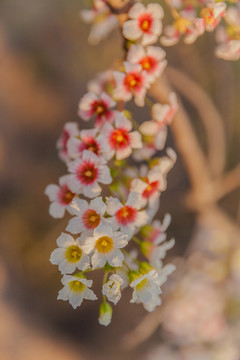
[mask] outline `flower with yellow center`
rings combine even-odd
[[[76,268],[83,271],[89,268],[90,264],[89,258],[83,251],[81,246],[79,242],[72,237],[72,236],[68,234],[62,233],[57,240],[58,248],[54,250],[51,254],[50,260],[52,264],[58,265],[60,270],[62,274],[70,274],[74,272]]]
[[[88,288],[92,286],[92,280],[88,280],[82,275],[78,274],[74,276],[68,275],[64,275],[62,279],[62,284],[65,286],[59,291],[57,300],[62,300],[66,301],[69,300],[69,302],[75,310],[78,306],[80,306],[84,298],[85,299],[92,300],[96,300],[97,298],[93,291]]]
[[[123,261],[124,257],[120,249],[124,247],[128,244],[127,236],[117,231],[113,231],[112,227],[104,225],[101,225],[95,229],[93,233],[93,237],[87,237],[82,246],[84,251],[88,254],[92,254],[91,262],[92,264],[92,268],[95,269],[103,266],[108,262],[111,266],[116,267],[121,266]]]
[[[124,282],[123,278],[116,274],[112,274],[109,279],[103,286],[103,290],[101,291],[104,293],[102,294],[107,296],[108,300],[112,302],[116,305],[116,303],[120,300],[121,296],[121,287],[124,283]]]
[[[158,274],[156,270],[152,270],[142,276],[139,272],[138,274],[134,272],[134,280],[130,283],[130,287],[134,289],[132,298],[130,302],[133,303],[143,303],[144,307],[147,311],[153,311],[157,305],[161,305],[161,300],[159,296],[162,292],[160,288],[160,283]],[[131,279],[131,273],[130,276]]]

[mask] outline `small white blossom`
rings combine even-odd
[[[64,275],[62,279],[62,284],[65,286],[59,291],[57,300],[62,300],[66,301],[69,300],[69,302],[72,306],[75,309],[82,304],[83,299],[93,300],[97,300],[97,298],[93,291],[88,288],[92,286],[92,280],[87,280],[86,278],[82,277],[68,275]]]
[[[112,302],[116,305],[116,303],[120,300],[121,296],[121,287],[124,283],[124,281],[119,275],[115,274],[112,274],[109,279],[103,286],[102,293],[107,296],[108,300]]]

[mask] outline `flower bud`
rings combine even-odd
[[[99,315],[99,319],[98,319],[100,324],[106,326],[107,326],[111,323],[112,315],[112,308],[109,303],[105,303],[107,302],[100,304]]]

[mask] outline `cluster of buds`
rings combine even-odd
[[[99,75],[88,84],[88,91],[80,100],[78,113],[83,121],[94,123],[93,128],[81,130],[77,123],[66,123],[61,136],[57,143],[60,158],[65,163],[68,173],[60,178],[58,185],[50,184],[45,191],[51,202],[49,212],[55,218],[62,218],[66,212],[70,215],[66,230],[57,239],[57,247],[51,254],[50,261],[58,267],[63,276],[62,280],[63,286],[58,295],[58,299],[69,301],[73,308],[79,307],[84,299],[96,300],[97,296],[91,288],[93,281],[88,279],[90,271],[103,271],[102,297],[99,319],[100,324],[107,325],[111,322],[112,312],[111,302],[116,305],[126,287],[133,288],[131,303],[142,303],[146,311],[153,311],[161,302],[162,286],[176,266],[162,263],[167,251],[173,247],[174,239],[167,241],[166,231],[171,219],[168,213],[161,222],[154,219],[159,207],[161,193],[166,190],[168,173],[176,161],[176,155],[172,148],[168,148],[165,155],[160,158],[159,153],[165,146],[167,127],[171,122],[177,109],[176,95],[171,92],[168,104],[153,104],[147,96],[148,89],[161,74],[166,66],[165,53],[161,48],[153,45],[159,38],[162,27],[163,10],[159,4],[149,4],[146,8],[140,3],[136,3],[130,9],[127,18],[122,27],[123,35],[127,40],[131,40],[125,59],[115,68]],[[150,120],[143,122],[140,126],[124,105],[133,98],[138,106],[144,106],[146,99],[150,104]],[[102,1],[96,1],[101,5]]]

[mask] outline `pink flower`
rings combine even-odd
[[[211,3],[207,4],[207,7],[203,8],[200,15],[203,20],[204,20],[205,28],[208,31],[213,31],[219,23],[222,17],[225,15],[226,5],[224,2],[221,2],[217,3]]]
[[[120,72],[116,71],[114,72],[114,76],[116,83],[116,87],[114,91],[113,95],[116,100],[129,101],[134,95],[136,105],[140,106],[144,106],[144,101],[147,89],[149,86],[146,76],[146,71],[142,71],[142,66],[138,64],[130,64],[129,62],[125,62],[125,73]]]
[[[72,174],[70,179],[69,184],[70,189],[78,194],[82,193],[85,197],[93,198],[99,195],[102,190],[98,183],[110,184],[112,180],[108,166],[105,165],[106,161],[102,159],[92,152],[84,149],[81,159],[73,160],[69,165],[69,170]]]
[[[142,70],[145,70],[146,72],[148,82],[151,84],[156,80],[156,78],[160,76],[164,70],[167,64],[167,62],[164,58],[166,54],[164,50],[159,47],[150,46],[145,49],[140,45],[132,45],[128,53],[127,59],[130,63],[135,64],[139,64],[142,66]]]
[[[60,177],[59,181],[59,185],[51,184],[46,187],[45,192],[51,202],[49,209],[49,212],[52,217],[57,218],[62,218],[64,215],[66,210],[70,213],[72,213],[70,205],[75,195],[70,189],[68,185],[69,179],[69,175],[64,176]]]
[[[127,202],[123,205],[117,198],[110,197],[107,202],[107,213],[113,217],[109,219],[115,231],[120,228],[120,233],[127,234],[129,239],[132,237],[136,229],[137,228],[146,224],[148,217],[145,210],[139,210],[143,208],[142,207],[141,196],[135,192],[130,192]]]
[[[68,141],[71,136],[75,136],[79,134],[79,131],[78,126],[76,123],[72,122],[69,122],[64,125],[61,136],[60,137],[57,142],[57,148],[59,152],[59,157],[64,161],[70,160],[69,159],[67,145]]]
[[[152,168],[145,177],[141,178],[134,179],[131,183],[131,191],[134,191],[138,193],[142,196],[141,200],[144,205],[145,206],[149,201],[150,205],[154,203],[156,199],[160,197],[160,193],[166,189],[166,181],[163,175],[160,170],[156,168]]]
[[[216,49],[216,56],[225,60],[239,60],[240,58],[240,40],[230,40],[230,41],[224,44],[219,45]]]
[[[102,130],[109,147],[108,154],[110,159],[115,155],[117,160],[123,160],[131,155],[133,149],[138,149],[142,147],[142,142],[140,133],[137,131],[132,131],[132,125],[130,121],[125,117],[123,113],[117,112],[115,122],[115,127],[109,124],[105,124]]]
[[[140,38],[143,46],[152,44],[157,41],[160,34],[162,30],[162,24],[161,20],[163,17],[163,11],[162,7],[158,4],[150,4],[146,7],[140,3],[136,3],[130,10],[128,14],[130,20],[126,21],[123,25],[123,33],[126,38],[133,41],[140,40]]]
[[[81,233],[85,235],[92,235],[94,229],[103,224],[107,225],[107,220],[103,217],[106,210],[106,204],[103,202],[102,197],[98,197],[92,200],[89,205],[87,201],[81,199],[75,198],[71,205],[72,209],[72,213],[75,215],[69,222],[66,230],[73,234],[77,234]]]
[[[98,96],[95,94],[90,92],[86,94],[85,94],[81,100],[79,104],[79,109],[78,113],[81,118],[85,121],[86,121],[90,120],[94,115],[95,117],[95,125],[98,127],[102,126],[105,122],[112,122],[114,117],[114,111],[110,110],[115,106],[116,103],[105,93],[100,93],[102,94]]]
[[[106,142],[103,136],[99,134],[99,133],[98,129],[91,129],[87,130],[81,130],[79,136],[74,136],[70,138],[67,145],[68,153],[70,158],[74,159],[81,156],[84,150],[88,150],[94,153],[99,156],[103,156],[105,158],[104,154],[108,153],[107,152],[107,147]]]

